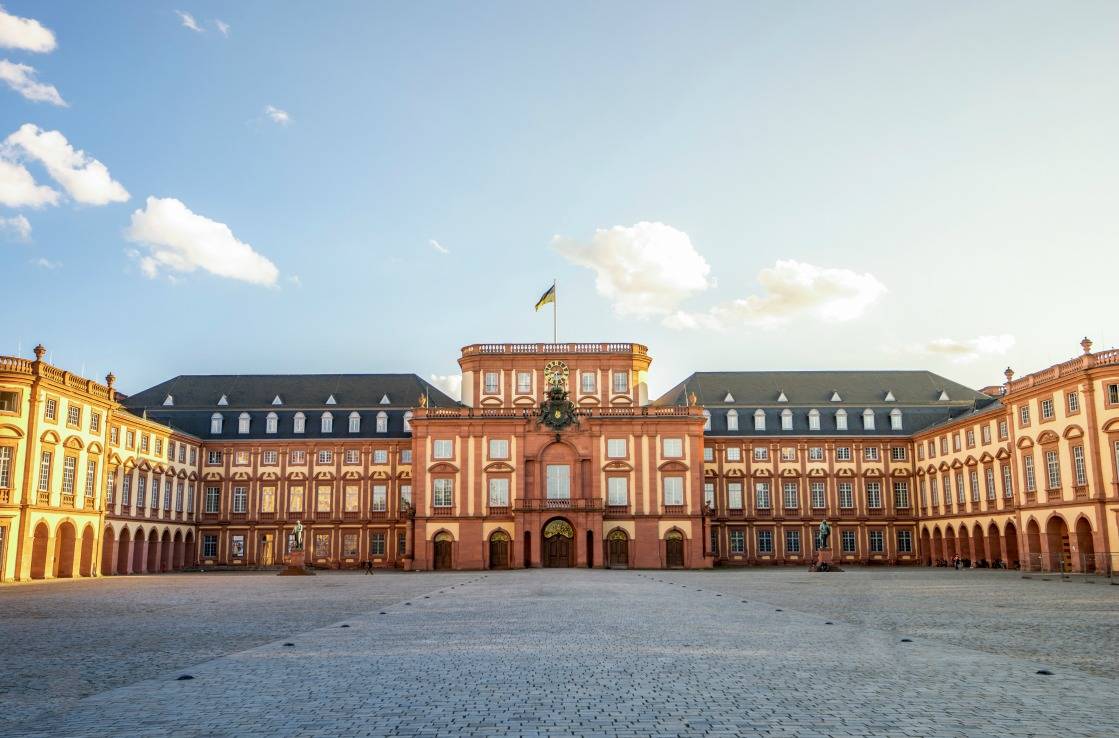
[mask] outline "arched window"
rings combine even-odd
[[[728,431],[737,431],[739,430],[737,410],[732,409],[727,412],[727,425]]]
[[[847,414],[846,410],[841,408],[842,409],[837,410],[835,416],[837,430],[847,430]]]
[[[297,412],[293,418],[293,433],[302,434],[305,432],[305,414],[302,412]]]
[[[211,423],[210,430],[211,434],[221,434],[223,425],[223,416],[219,413],[214,413],[211,417]]]
[[[761,409],[757,409],[754,414],[754,431],[765,431],[765,412]]]
[[[792,430],[793,426],[793,418],[792,411],[788,409],[783,409],[781,416],[781,424],[782,430]]]
[[[248,434],[250,430],[250,417],[248,413],[242,412],[238,418],[238,434]]]
[[[351,433],[356,433],[360,431],[360,416],[358,412],[354,411],[349,414],[348,419],[348,431]]]
[[[413,416],[412,411],[406,411],[403,418],[404,422],[404,431],[409,433],[412,431],[411,424],[411,420]]]
[[[324,412],[321,417],[321,433],[331,433],[333,428],[333,415],[329,412]]]
[[[703,410],[704,422],[704,431],[711,431],[711,416],[710,412],[706,409]]]
[[[872,409],[866,408],[863,413],[863,420],[864,430],[875,430],[875,417]]]
[[[266,434],[276,434],[278,427],[278,415],[274,412],[270,412],[266,418]]]
[[[387,412],[381,411],[377,413],[376,420],[376,433],[388,433],[388,417]]]
[[[816,431],[820,430],[820,412],[814,408],[809,411],[808,417],[809,425],[809,429]]]
[[[891,430],[902,430],[902,411],[896,408],[890,411]]]

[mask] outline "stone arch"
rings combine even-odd
[[[950,562],[958,553],[955,530],[952,525],[947,525],[945,533],[945,558]]]
[[[934,527],[932,535],[932,543],[934,555],[938,560],[944,560],[948,558],[946,555],[945,542],[938,524]]]
[[[1060,513],[1052,513],[1046,522],[1045,533],[1048,552],[1047,561],[1050,570],[1068,571],[1071,567],[1071,543],[1068,523]]]
[[[82,577],[90,577],[94,576],[94,549],[96,536],[92,524],[87,524],[83,530],[81,539],[80,560],[78,571]]]
[[[133,549],[130,573],[143,573],[147,572],[146,561],[147,538],[143,527],[137,527],[133,534]]]
[[[193,530],[187,530],[184,540],[184,547],[185,551],[184,558],[184,567],[193,567],[196,563],[196,548]]]
[[[921,550],[922,562],[927,566],[932,566],[934,557],[931,538],[929,530],[927,526],[922,526],[921,541]]]
[[[146,559],[146,564],[145,571],[150,574],[158,573],[160,570],[160,541],[158,529],[154,527],[149,530],[147,538]]]
[[[977,522],[973,525],[971,543],[972,557],[977,561],[985,561],[989,566],[990,558],[988,555],[986,541],[981,523]]]
[[[183,569],[185,560],[185,548],[183,535],[181,529],[175,531],[172,543],[173,550],[171,566],[172,570]]]
[[[161,536],[160,551],[161,560],[160,563],[160,572],[170,572],[173,567],[173,543],[170,530],[165,528]]]
[[[101,567],[101,572],[102,576],[110,576],[116,573],[116,535],[111,525],[107,525],[104,530],[102,546]]]
[[[1017,528],[1013,520],[1008,520],[1005,526],[1003,536],[1005,547],[1005,555],[1008,567],[1012,568],[1019,564],[1019,546]]]
[[[1091,523],[1085,515],[1081,514],[1077,519],[1074,526],[1074,531],[1077,553],[1077,560],[1073,562],[1076,570],[1091,573],[1097,572],[1094,540]]]
[[[957,536],[957,546],[960,557],[969,563],[973,556],[970,539],[970,535],[965,524],[961,522],[958,527]]]
[[[125,575],[131,573],[132,547],[132,539],[129,527],[125,526],[121,529],[117,543],[117,557],[115,569],[115,573],[119,575]]]
[[[992,564],[1010,558],[1003,556],[1002,547],[998,527],[993,520],[988,526],[987,531],[987,545],[989,558]]]
[[[77,532],[73,522],[64,519],[58,526],[55,533],[55,552],[53,564],[53,575],[57,578],[72,578],[75,573],[75,567],[77,555]]]
[[[1032,571],[1036,571],[1041,569],[1042,548],[1041,537],[1041,529],[1035,518],[1031,517],[1027,523],[1026,532],[1026,548],[1027,556],[1026,569]]]
[[[49,543],[49,528],[44,521],[40,521],[35,528],[33,535],[32,552],[30,571],[30,577],[33,579],[42,579],[46,577],[46,563],[47,551]]]

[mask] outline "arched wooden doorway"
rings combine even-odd
[[[453,568],[453,539],[450,533],[445,532],[441,532],[435,535],[433,546],[433,569],[440,570]]]
[[[677,530],[672,530],[667,533],[665,537],[665,555],[666,567],[671,568],[684,568],[684,538],[682,533]]]
[[[489,539],[489,568],[494,569],[509,569],[511,552],[511,538],[508,533],[502,530],[496,530],[491,535]]]
[[[74,576],[76,543],[76,531],[73,524],[69,522],[63,522],[58,528],[56,534],[56,542],[54,562],[54,576],[58,578],[70,578]]]
[[[35,529],[32,548],[32,554],[30,572],[31,579],[43,579],[46,574],[46,559],[49,535],[49,530],[45,522],[40,522]]]
[[[1093,535],[1090,524],[1086,518],[1081,517],[1077,520],[1075,531],[1078,551],[1080,559],[1078,569],[1088,573],[1094,573],[1096,569]]]
[[[568,521],[561,518],[556,518],[547,523],[543,530],[543,548],[542,553],[543,567],[572,567],[574,563],[575,544],[574,537],[574,529]]]
[[[627,533],[621,529],[614,529],[607,535],[607,565],[611,568],[628,568],[629,564],[629,539]]]

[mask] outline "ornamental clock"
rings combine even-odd
[[[551,386],[559,385],[567,388],[569,372],[567,365],[563,362],[558,360],[554,360],[547,363],[543,370],[546,385]]]

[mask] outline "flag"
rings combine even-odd
[[[543,306],[549,303],[554,303],[556,298],[555,283],[540,297],[535,306],[535,310],[538,311]]]

